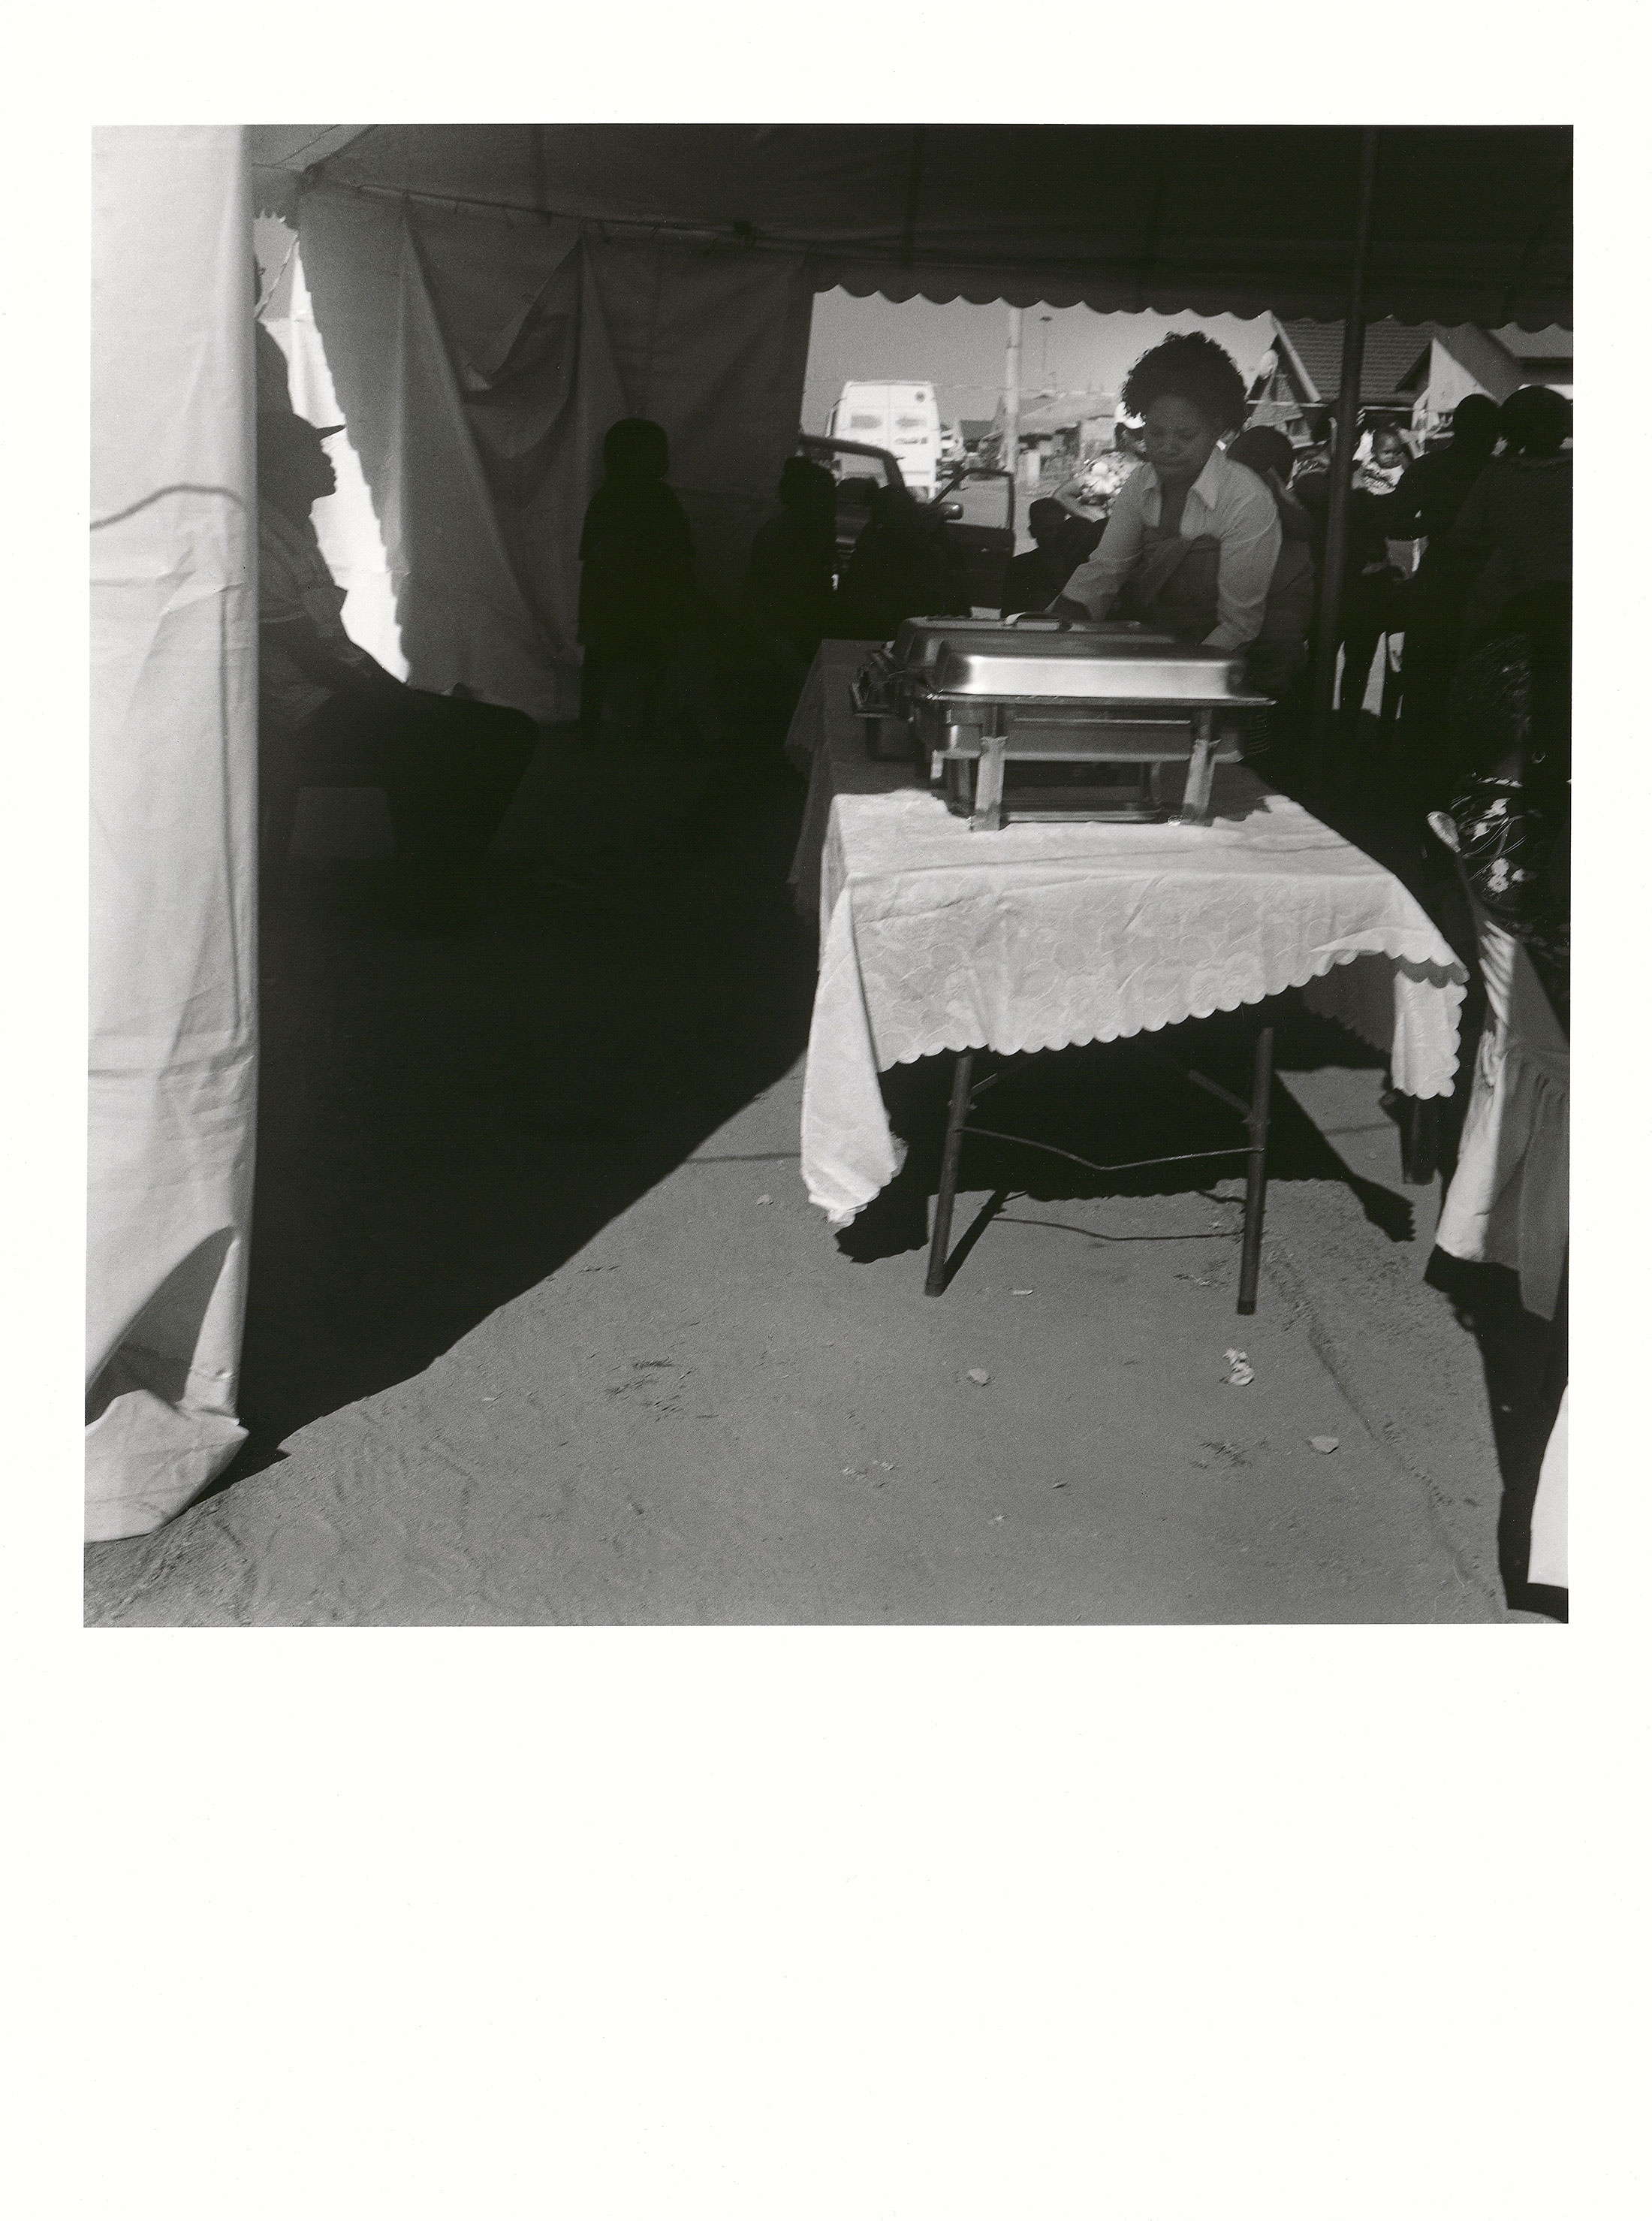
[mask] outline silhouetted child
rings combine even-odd
[[[644,729],[651,726],[656,688],[672,642],[693,625],[701,610],[694,578],[694,545],[688,519],[676,494],[664,483],[670,460],[667,435],[658,423],[633,417],[612,425],[604,440],[605,478],[588,507],[579,550],[582,566],[577,635],[584,651],[580,723],[592,732],[600,726],[609,676],[616,666],[638,666],[644,678]]]

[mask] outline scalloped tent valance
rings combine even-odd
[[[835,125],[266,126],[251,133],[255,184],[266,209],[290,215],[308,183],[496,210],[502,217],[549,216],[701,237],[708,253],[803,253],[817,291],[839,285],[855,294],[1125,309],[1340,317],[1346,306],[1360,160],[1358,128],[1288,126]],[[1537,327],[1572,322],[1572,135],[1568,127],[1393,127],[1381,129],[1367,305],[1372,317]]]

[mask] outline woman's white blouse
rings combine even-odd
[[[1282,539],[1274,497],[1262,478],[1217,449],[1188,492],[1179,526],[1181,538],[1214,537],[1219,542],[1218,623],[1203,644],[1231,649],[1249,645],[1261,632],[1266,600]],[[1125,482],[1113,501],[1106,531],[1092,559],[1077,570],[1063,591],[1066,597],[1083,604],[1097,621],[1105,616],[1144,546],[1145,529],[1159,523],[1162,508],[1161,484],[1152,464],[1144,461]]]

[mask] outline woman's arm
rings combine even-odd
[[[1072,573],[1059,600],[1067,606],[1057,613],[1082,612],[1084,619],[1098,621],[1105,617],[1142,548],[1144,534],[1143,504],[1145,472],[1138,470],[1128,479],[1115,498],[1101,539],[1093,555]]]

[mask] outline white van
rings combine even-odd
[[[905,485],[921,499],[934,498],[940,452],[940,422],[933,386],[925,383],[849,382],[845,384],[825,427],[827,436],[867,443],[887,449],[896,457]]]

